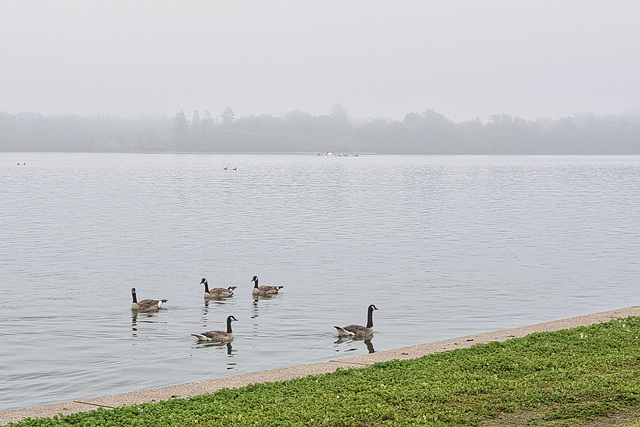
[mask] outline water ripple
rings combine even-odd
[[[640,196],[640,157],[368,156],[364,157],[4,153],[8,162],[1,163],[3,236],[0,243],[0,410],[57,402],[320,361],[627,306],[640,274]],[[366,306],[377,304],[372,341],[338,340],[333,324],[366,323]],[[190,333],[224,329],[226,316],[234,314],[234,342],[221,346],[197,343]],[[168,298],[167,308],[155,313],[131,313],[130,288],[135,287],[142,298]],[[233,297],[223,301],[203,301],[202,276],[215,286],[238,286]],[[262,284],[284,284],[280,295],[253,301],[251,276],[258,275]],[[18,156],[29,168],[10,167]],[[222,169],[230,164],[239,166],[233,174]]]

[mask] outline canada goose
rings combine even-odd
[[[200,334],[190,334],[193,336],[197,337],[199,341],[232,341],[234,337],[232,331],[231,322],[238,320],[233,316],[231,315],[227,317],[227,328],[226,332],[222,331],[212,331],[204,332]]]
[[[136,294],[136,289],[132,287],[131,291],[133,302],[131,306],[131,310],[136,310],[140,312],[144,312],[155,311],[161,308],[163,304],[169,300],[165,299],[159,300],[145,299],[138,302]]]
[[[219,299],[233,296],[233,291],[238,287],[233,286],[226,288],[215,288],[209,289],[207,279],[202,277],[201,284],[205,285],[204,298],[207,299]]]
[[[334,326],[338,330],[338,335],[343,336],[348,336],[355,337],[359,338],[373,335],[373,311],[378,309],[373,304],[368,307],[367,327],[365,327],[358,325],[349,325],[344,327]]]
[[[258,277],[254,275],[252,281],[255,282],[254,289],[253,287],[252,294],[255,296],[265,296],[274,295],[278,293],[278,291],[284,286],[269,286],[265,285],[261,286],[258,286]]]

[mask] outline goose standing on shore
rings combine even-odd
[[[220,299],[229,297],[233,296],[233,291],[238,287],[233,286],[226,288],[213,288],[210,290],[208,286],[208,282],[206,278],[202,278],[200,284],[204,284],[205,288],[204,293],[204,299]]]
[[[368,312],[367,323],[366,327],[359,325],[349,325],[344,327],[334,326],[337,330],[339,336],[348,336],[352,337],[359,338],[367,337],[373,335],[373,311],[378,310],[373,304],[368,306]]]
[[[231,315],[227,317],[227,328],[226,332],[222,331],[212,331],[204,332],[200,334],[190,334],[193,336],[197,337],[199,341],[208,341],[227,342],[232,341],[234,337],[233,334],[231,324],[232,321],[238,321],[234,316]]]
[[[132,287],[131,291],[132,297],[133,303],[132,301],[131,309],[141,312],[145,312],[156,311],[160,309],[164,303],[165,303],[169,300],[165,299],[159,300],[145,299],[138,302],[136,294],[136,289]]]
[[[274,295],[278,293],[279,289],[283,288],[283,286],[269,286],[267,285],[259,286],[258,278],[257,276],[253,276],[252,282],[256,282],[252,291],[253,296],[269,296]]]

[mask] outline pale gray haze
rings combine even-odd
[[[7,113],[34,112],[50,115],[67,114],[112,114],[124,116],[161,112],[171,117],[178,111],[208,110],[217,115],[230,105],[238,116],[284,113],[298,109],[316,115],[329,114],[334,103],[341,103],[352,117],[402,119],[406,113],[432,109],[455,121],[489,118],[492,114],[505,113],[532,120],[542,117],[555,118],[588,111],[597,115],[640,112],[640,1],[545,0],[541,1],[486,0],[474,1],[139,1],[47,1],[3,0],[0,7],[0,110]]]

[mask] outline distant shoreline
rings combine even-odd
[[[374,153],[394,155],[640,155],[640,114],[596,116],[590,113],[555,119],[526,120],[506,114],[494,114],[486,124],[479,120],[456,123],[431,109],[421,113],[408,113],[402,121],[385,119],[355,120],[346,115],[313,116],[307,113],[295,112],[279,117],[265,115],[235,118],[221,123],[216,121],[188,120],[182,112],[174,118],[163,116],[143,116],[125,119],[115,116],[48,116],[32,113],[9,114],[0,112],[0,152],[67,152],[184,153]]]

